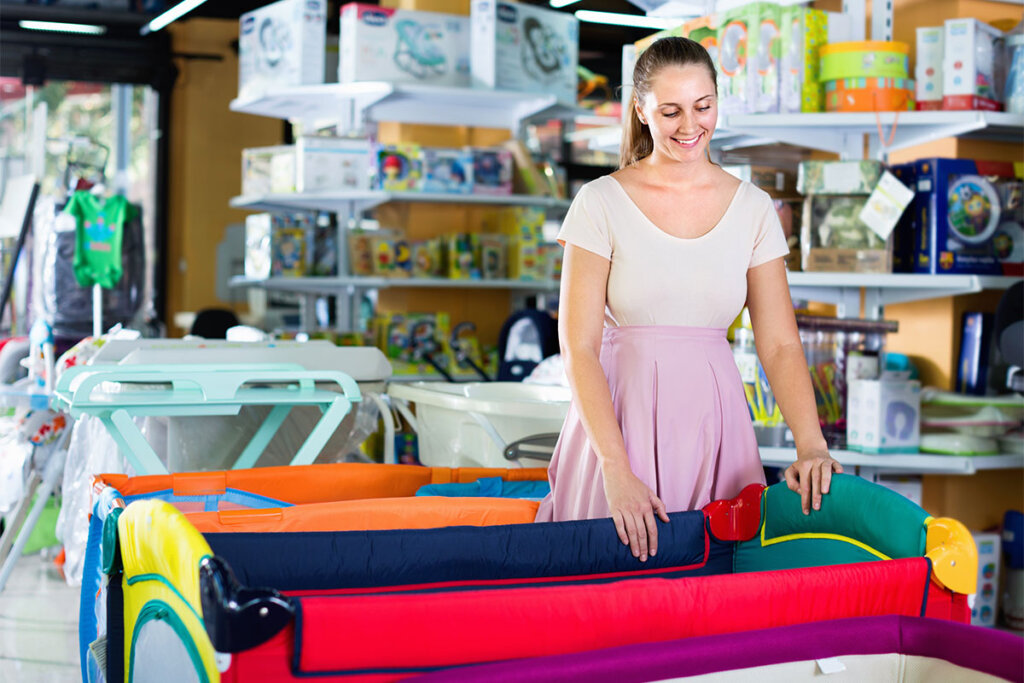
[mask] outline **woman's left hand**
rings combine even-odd
[[[842,473],[844,469],[839,462],[833,459],[826,448],[804,452],[798,451],[796,461],[785,470],[785,479],[789,488],[793,491],[800,493],[802,509],[805,515],[810,514],[810,509],[819,510],[821,505],[821,496],[829,492],[833,472]]]

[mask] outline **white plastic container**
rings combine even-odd
[[[420,462],[428,466],[461,467],[545,467],[548,461],[524,458],[514,461],[505,460],[504,449],[508,444],[529,436],[560,431],[569,407],[572,392],[564,387],[526,384],[515,382],[465,383],[428,382],[416,382],[408,384],[392,383],[387,391],[390,397],[415,404]]]

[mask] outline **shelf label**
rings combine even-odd
[[[914,197],[914,191],[902,183],[890,172],[886,171],[864,206],[859,216],[862,221],[867,225],[883,240],[887,239],[895,227],[907,206]]]

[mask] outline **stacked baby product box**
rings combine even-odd
[[[779,110],[779,79],[777,45],[779,37],[780,9],[778,5],[763,2],[746,4],[721,14],[717,39],[719,63],[719,108],[722,113],[774,112]]]
[[[878,184],[884,170],[881,162],[864,160],[860,161],[805,161],[800,164],[798,178],[798,191],[805,195],[800,238],[803,269],[807,271],[891,273],[891,234],[888,240],[883,240],[860,217],[870,195]]]
[[[917,35],[917,44],[915,65],[916,98],[918,110],[941,110],[943,105],[943,47],[945,31],[943,27],[918,27],[916,31]]]
[[[326,39],[326,0],[280,0],[257,10],[243,14],[240,18],[239,47],[239,98],[255,97],[291,86],[324,83]]]
[[[820,64],[820,47],[825,44],[850,40],[851,32],[850,16],[811,8],[804,5],[786,5],[781,8],[779,74],[779,110],[786,113],[799,112],[819,112],[823,110],[824,93],[822,84],[819,80]]]
[[[943,49],[943,110],[988,110],[997,111],[1002,109],[1002,83],[998,82],[997,67],[1001,58],[1000,54],[1004,47],[1004,37],[1002,32],[986,23],[972,18],[947,19],[944,26]]]
[[[1001,539],[998,533],[972,533],[978,552],[978,567],[977,588],[972,606],[971,625],[991,627],[995,626],[998,612],[999,594],[999,579],[1001,559]]]
[[[471,56],[472,84],[477,87],[554,95],[560,103],[572,105],[576,103],[579,30],[579,21],[570,14],[541,8],[523,3],[500,0],[473,0],[471,7]]]
[[[849,450],[871,453],[917,453],[920,445],[920,381],[884,377],[880,379],[855,379],[849,382],[847,393],[847,446]]]
[[[339,81],[344,83],[358,81],[386,81],[394,83],[420,83],[438,86],[468,87],[470,80],[470,22],[468,17],[442,13],[396,9],[357,3],[343,5],[341,12]]]

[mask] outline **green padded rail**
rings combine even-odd
[[[762,499],[762,526],[759,535],[748,541],[738,543],[734,555],[734,571],[741,572],[807,567],[922,556],[925,552],[927,512],[900,494],[856,476],[839,474],[833,476],[829,494],[822,497],[821,509],[804,516],[801,507],[800,496],[781,482],[766,489]]]

